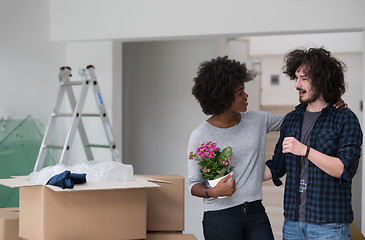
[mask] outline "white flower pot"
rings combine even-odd
[[[225,176],[215,179],[211,180],[207,180],[208,182],[208,187],[213,188],[215,187],[222,178],[226,177],[226,174]]]

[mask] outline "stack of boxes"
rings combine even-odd
[[[0,240],[20,240],[19,234],[19,213],[18,208],[0,208]]]
[[[9,230],[19,226],[18,238],[4,238],[8,240],[24,238],[30,240],[63,240],[67,239],[90,240],[98,240],[102,239],[113,240],[130,240],[134,239],[161,240],[167,239],[172,240],[197,240],[193,234],[183,234],[184,226],[184,178],[176,175],[135,175],[132,182],[108,183],[95,184],[89,183],[77,185],[72,189],[64,189],[54,186],[41,186],[20,178],[8,179],[1,179],[0,184],[20,188],[19,203],[19,219],[16,212],[2,215],[7,210],[1,210],[0,215],[5,217],[10,225],[0,226]]]
[[[149,189],[147,192],[147,240],[197,240],[193,234],[183,234],[184,228],[184,178],[177,175],[141,175],[149,179],[156,179],[164,181],[158,184],[161,186],[158,188]]]

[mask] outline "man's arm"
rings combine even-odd
[[[344,170],[344,166],[339,158],[329,156],[318,151],[312,148],[309,148],[308,160],[309,160],[323,171],[332,176],[339,178],[342,174]],[[301,156],[305,156],[307,150],[307,146],[300,142],[294,137],[285,137],[283,143],[283,153],[292,153]]]

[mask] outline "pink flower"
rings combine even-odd
[[[200,162],[199,163],[202,167],[200,171],[205,179],[212,179],[218,175],[218,172],[224,171],[227,172],[231,172],[233,169],[233,167],[228,167],[231,161],[232,147],[227,147],[221,152],[216,143],[209,141],[205,142],[207,143],[203,143],[198,147],[196,148],[195,152],[193,151],[189,153],[189,159],[193,159]],[[224,155],[220,154],[224,152]]]

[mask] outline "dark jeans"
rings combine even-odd
[[[259,199],[259,201],[257,201],[246,203],[227,209],[215,211],[208,211],[204,212],[203,225],[204,236],[206,240],[272,240],[274,239],[270,223],[264,207]]]

